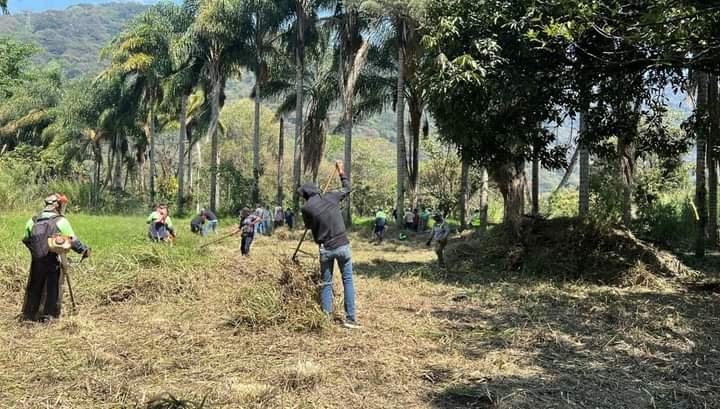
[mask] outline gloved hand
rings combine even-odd
[[[82,254],[82,259],[85,259],[90,257],[92,253],[92,249],[88,247]]]
[[[431,246],[431,241],[427,241],[429,242],[426,242],[426,246],[429,247]]]

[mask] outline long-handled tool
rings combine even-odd
[[[67,254],[71,248],[72,244],[70,238],[59,236],[56,236],[48,238],[48,244],[50,251],[58,255],[60,260],[61,275],[64,276],[67,284],[71,300],[73,314],[77,313],[77,306],[73,292],[69,270],[69,262],[67,258]]]
[[[211,245],[213,245],[221,242],[227,239],[236,235],[241,232],[241,228],[236,228],[236,229],[229,233],[217,239],[199,246],[198,249],[202,249]]]
[[[298,262],[298,255],[301,251],[300,249],[305,240],[306,236],[310,229],[306,228],[293,254],[292,259],[294,262]],[[327,180],[321,192],[323,194],[327,193],[332,181],[338,173],[339,169],[337,165],[336,165],[333,170],[330,176]]]

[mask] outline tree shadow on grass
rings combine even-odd
[[[441,390],[429,396],[435,408],[567,408],[720,408],[720,328],[718,320],[720,309],[714,296],[672,292],[646,291],[619,291],[609,287],[570,288],[539,286],[506,285],[498,288],[496,293],[471,299],[462,305],[451,305],[436,309],[432,314],[443,322],[442,336],[451,342],[438,343],[444,354],[455,352],[461,354],[465,363],[461,368],[443,368],[454,372],[450,379],[437,383]]]

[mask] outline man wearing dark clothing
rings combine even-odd
[[[202,232],[203,226],[205,223],[205,219],[204,215],[200,214],[191,220],[191,231],[192,233],[201,234]]]
[[[55,193],[45,199],[45,207],[42,212],[29,220],[26,224],[23,242],[31,252],[31,263],[30,274],[27,285],[22,313],[24,320],[33,321],[46,321],[59,318],[62,304],[62,285],[63,273],[58,255],[50,251],[48,239],[55,236],[62,236],[70,242],[70,249],[86,258],[90,256],[91,250],[87,247],[77,238],[70,224],[64,216],[67,199],[64,195]],[[45,302],[41,317],[39,313],[43,292],[45,292]]]
[[[350,182],[344,172],[342,161],[336,161],[336,167],[342,183],[342,188],[338,191],[320,194],[315,184],[307,183],[298,189],[298,193],[306,202],[302,209],[302,213],[306,228],[312,231],[314,240],[319,246],[322,282],[321,297],[321,307],[326,314],[332,314],[333,298],[332,278],[335,263],[337,262],[341,271],[344,290],[344,304],[346,316],[344,324],[347,328],[355,329],[360,327],[357,321],[355,311],[355,293],[352,272],[352,261],[350,248],[340,204],[350,193],[351,189]]]
[[[255,226],[262,222],[262,219],[251,212],[249,208],[244,208],[241,212],[240,220],[241,240],[241,255],[244,256],[249,257],[250,250],[256,231]]]
[[[287,224],[289,230],[293,230],[294,220],[294,213],[291,208],[288,208],[285,213],[285,218],[286,226]]]

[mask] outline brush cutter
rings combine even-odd
[[[70,265],[67,254],[71,249],[72,245],[71,238],[59,235],[48,238],[48,245],[49,251],[58,255],[60,260],[61,273],[65,278],[70,296],[72,307],[72,312],[77,314],[77,305],[76,303],[69,273]],[[84,256],[80,262],[81,264],[84,259]]]
[[[293,254],[292,259],[295,263],[299,262],[298,254],[301,253],[308,254],[305,252],[303,252],[300,249],[305,240],[308,233],[310,229],[305,229],[305,230]],[[336,165],[331,174],[327,180],[321,192],[323,194],[327,193],[332,181],[338,173],[340,168]]]

